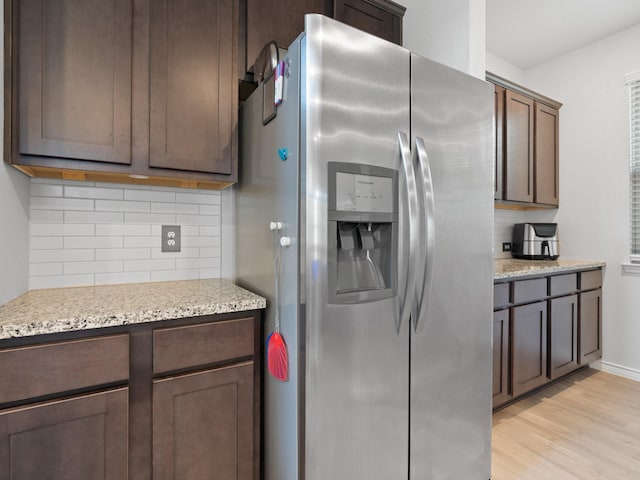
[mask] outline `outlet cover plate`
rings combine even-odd
[[[162,237],[161,252],[181,252],[181,234],[180,229],[182,228],[178,225],[162,225]]]

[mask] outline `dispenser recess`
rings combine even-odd
[[[396,170],[363,164],[329,162],[328,236],[329,303],[355,303],[368,302],[396,296],[397,270],[398,188]]]

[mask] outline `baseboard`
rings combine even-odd
[[[592,368],[623,377],[636,381],[640,381],[640,370],[635,369],[607,362],[600,360],[596,360],[598,361],[591,362],[589,366]]]

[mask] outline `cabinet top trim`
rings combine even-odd
[[[370,4],[377,8],[387,11],[393,15],[402,18],[406,11],[406,7],[403,6],[390,0],[364,0],[365,2]]]
[[[486,80],[496,85],[498,85],[526,96],[546,105],[559,110],[563,104],[559,102],[532,90],[490,72],[486,70]]]

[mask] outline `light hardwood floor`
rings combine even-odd
[[[584,369],[557,383],[494,414],[493,419],[492,480],[640,480],[640,383],[593,369]]]

